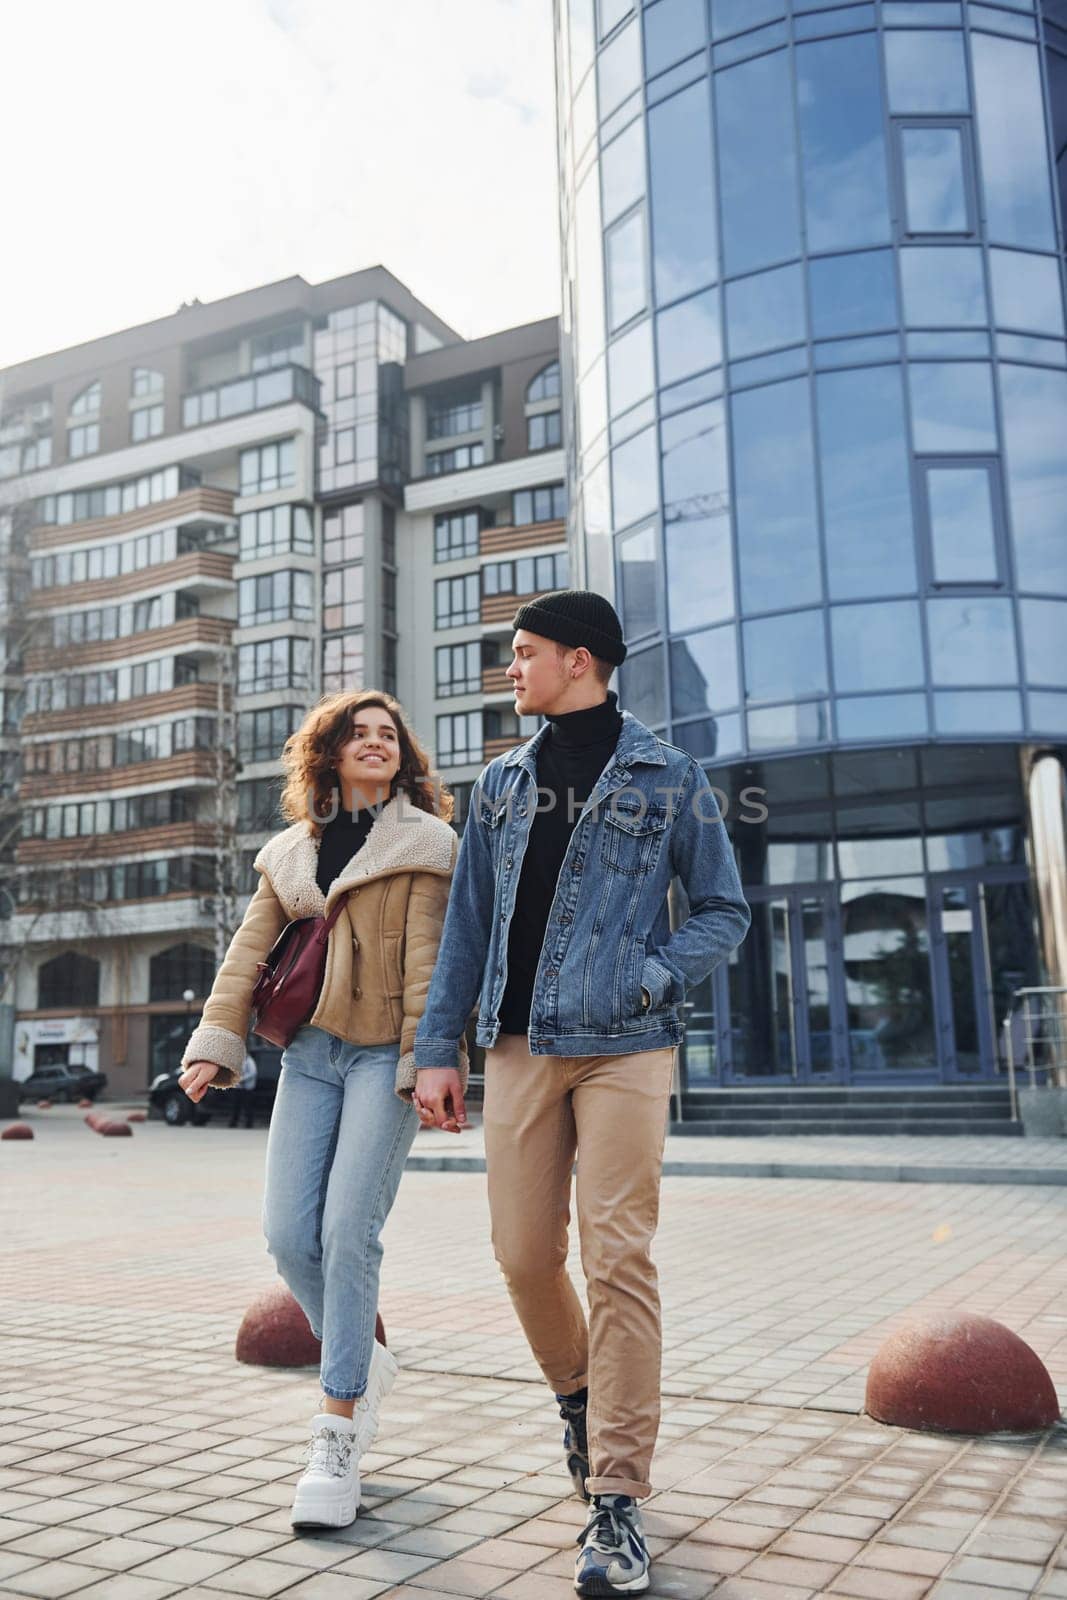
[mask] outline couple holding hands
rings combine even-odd
[[[454,808],[394,697],[368,689],[324,698],[285,744],[283,812],[292,825],[269,840],[253,862],[260,879],[183,1057],[182,1086],[191,1099],[238,1082],[258,967],[288,921],[344,907],[330,929],[324,980],[314,1012],[285,1049],[268,1142],[263,1223],[269,1250],[322,1345],[322,1401],[291,1514],[294,1525],[345,1526],[359,1509],[359,1459],[376,1437],[380,1405],[397,1373],[395,1358],[374,1340],[383,1229],[419,1124],[458,1134],[466,1126],[467,1018],[478,1004],[476,1041],[486,1049],[483,1118],[493,1246],[516,1312],[564,1420],[564,1454],[576,1492],[589,1503],[574,1580],[579,1594],[642,1593],[649,1585],[649,1562],[637,1502],[651,1493],[650,1468],[660,1417],[661,1313],[651,1243],[656,1228],[665,1130],[685,993],[736,947],[750,923],[732,851],[707,775],[695,760],[620,709],[606,683],[627,652],[615,608],[593,591],[559,590],[521,606],[513,619],[511,679],[518,713],[548,719],[527,742],[488,763],[474,788],[461,841],[449,824]],[[589,1322],[566,1269],[573,1168],[577,1158],[576,1202]],[[686,896],[688,918],[671,930],[667,890],[676,875]]]

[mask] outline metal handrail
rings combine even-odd
[[[1019,1121],[1018,1094],[1016,1078],[1016,1030],[1021,1029],[1030,1088],[1036,1088],[1038,1073],[1044,1074],[1045,1081],[1067,1086],[1067,986],[1028,986],[1013,991],[1011,1006],[1002,1024],[1008,1073],[1012,1121]]]

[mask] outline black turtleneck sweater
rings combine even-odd
[[[556,805],[549,811],[547,794],[538,795],[539,808],[535,813],[519,880],[508,942],[508,976],[500,1010],[501,1032],[524,1033],[528,1030],[535,975],[560,871],[579,812],[614,753],[623,721],[617,707],[617,695],[610,690],[602,703],[548,719],[550,724],[537,753],[538,789],[554,794]],[[574,801],[568,808],[568,793]]]
[[[332,820],[324,826],[321,836],[316,873],[317,883],[324,896],[328,893],[331,884],[365,842],[377,815],[374,809],[361,807],[354,812],[346,811],[342,805]]]

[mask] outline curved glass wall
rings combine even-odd
[[[1067,742],[1067,360],[1061,203],[1067,180],[1067,43],[1062,6],[1026,0],[557,0],[565,434],[580,578],[616,601],[630,650],[619,677],[622,703],[703,763],[728,794],[745,773],[764,785],[771,817],[762,833],[730,823],[756,919],[741,953],[692,1002],[686,1057],[690,1081],[859,1081],[903,1074],[945,1082],[996,1072],[998,1011],[1015,980],[1036,974],[1019,746]],[[887,792],[860,800],[863,771],[886,778]],[[829,787],[808,793],[816,767]]]
[[[1067,34],[1032,4],[857,3],[769,0],[560,0],[558,25],[569,463],[586,581],[618,601],[631,649],[621,685],[625,703],[705,760],[861,742],[1067,736],[1067,652],[1050,647],[1067,622],[1067,342],[1051,117],[1063,120]]]

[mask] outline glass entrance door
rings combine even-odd
[[[824,885],[749,895],[753,921],[747,937],[720,971],[717,1050],[724,1083],[808,1084],[838,1081],[845,1073],[845,1023],[838,975],[840,938],[832,895]]]
[[[1024,880],[983,880],[937,875],[930,883],[930,918],[939,1052],[946,1080],[962,1082],[993,1078],[998,1068],[999,1026],[1008,1011],[1013,990],[1035,980],[1038,966],[1028,883]]]

